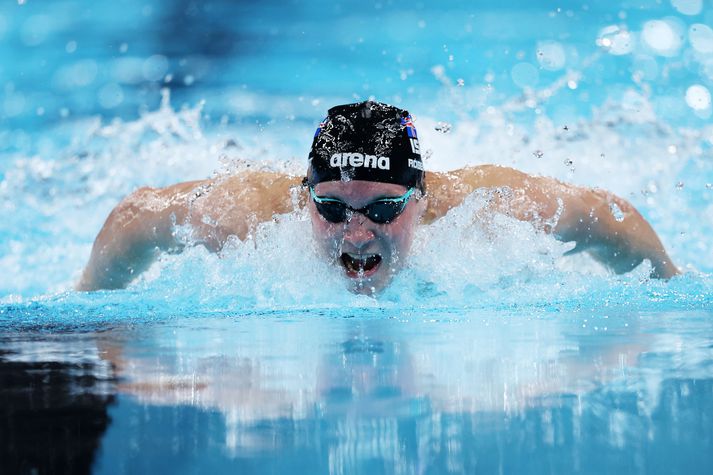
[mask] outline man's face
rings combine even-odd
[[[352,284],[352,291],[359,293],[370,294],[380,291],[389,283],[393,276],[404,264],[412,243],[416,225],[425,207],[425,199],[418,200],[414,194],[400,215],[390,223],[384,224],[375,223],[361,213],[354,213],[343,223],[331,223],[318,213],[313,199],[309,199],[309,209],[314,235],[320,249],[328,259],[342,269]],[[317,184],[314,189],[317,196],[337,199],[356,209],[360,209],[381,198],[390,198],[402,196],[408,190],[404,186],[393,184],[356,180],[345,182],[325,182]]]

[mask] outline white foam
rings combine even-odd
[[[611,25],[601,29],[596,40],[596,44],[604,49],[609,53],[613,55],[625,55],[630,53],[635,49],[636,41],[635,36],[627,30],[617,25]]]
[[[71,130],[75,142],[58,150],[49,145],[41,155],[15,158],[0,186],[0,201],[6,212],[7,241],[21,243],[8,248],[1,261],[10,271],[0,285],[5,293],[28,296],[71,288],[88,257],[91,244],[110,210],[124,195],[141,185],[161,186],[220,173],[239,173],[248,166],[264,166],[294,174],[304,172],[304,157],[314,125],[294,123],[289,132],[303,138],[286,137],[281,123],[258,132],[254,128],[203,130],[200,105],[175,112],[165,100],[162,106],[135,121],[102,123],[94,118],[73,123]],[[713,259],[713,248],[706,244],[712,224],[695,219],[696,226],[682,227],[698,210],[690,180],[710,173],[710,129],[674,129],[658,117],[653,103],[644,94],[631,90],[613,98],[594,111],[593,116],[562,125],[541,114],[531,123],[513,118],[530,109],[527,101],[556,96],[574,76],[566,74],[561,81],[474,114],[457,115],[448,134],[435,130],[444,116],[424,114],[414,107],[422,148],[432,153],[425,163],[429,170],[446,170],[490,162],[583,185],[606,188],[633,202],[652,222],[678,265],[705,269]],[[610,275],[589,258],[560,258],[568,247],[534,231],[528,223],[497,221],[499,239],[494,241],[471,218],[479,206],[476,198],[420,234],[412,262],[382,298],[386,301],[417,301],[422,292],[466,299],[477,289],[494,300],[511,298],[513,285],[535,300],[550,298],[562,282],[585,282],[590,278]],[[294,214],[276,223],[267,223],[246,243],[234,242],[218,257],[196,247],[179,256],[166,256],[136,285],[148,294],[160,291],[174,296],[189,295],[217,306],[342,304],[367,306],[371,300],[350,294],[339,271],[321,262],[312,249],[309,226],[304,216]],[[452,102],[441,103],[441,110],[460,108],[456,96]],[[38,231],[21,240],[19,236],[28,225]],[[293,103],[296,113],[310,115],[311,104],[301,113]],[[678,181],[687,182],[684,191],[676,190]]]

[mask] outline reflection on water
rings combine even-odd
[[[106,363],[86,358],[81,353],[89,348],[77,348],[78,338],[71,336],[57,338],[28,335],[1,335],[0,340],[0,364],[0,459],[3,473],[89,473],[102,438],[110,422],[107,409],[115,400],[114,379]]]
[[[713,356],[710,315],[689,312],[683,315],[484,314],[382,315],[375,310],[341,318],[290,314],[215,318],[183,318],[149,324],[117,325],[110,331],[87,334],[28,333],[3,336],[0,364],[2,404],[2,447],[13,471],[73,471],[98,473],[195,472],[282,473],[326,473],[621,472],[704,472],[713,468]]]

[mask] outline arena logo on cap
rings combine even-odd
[[[359,153],[336,153],[331,156],[330,161],[330,167],[343,167],[350,166],[356,168],[361,167],[388,170],[390,170],[390,158],[383,156],[378,157],[374,155],[370,155]]]

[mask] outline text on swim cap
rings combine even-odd
[[[422,162],[418,160],[410,159],[408,159],[408,165],[409,167],[417,169],[421,171],[424,171],[424,167]]]
[[[330,159],[330,167],[344,167],[349,166],[353,167],[376,168],[386,170],[390,170],[390,158],[382,156],[378,157],[374,155],[370,155],[359,153],[334,153]]]

